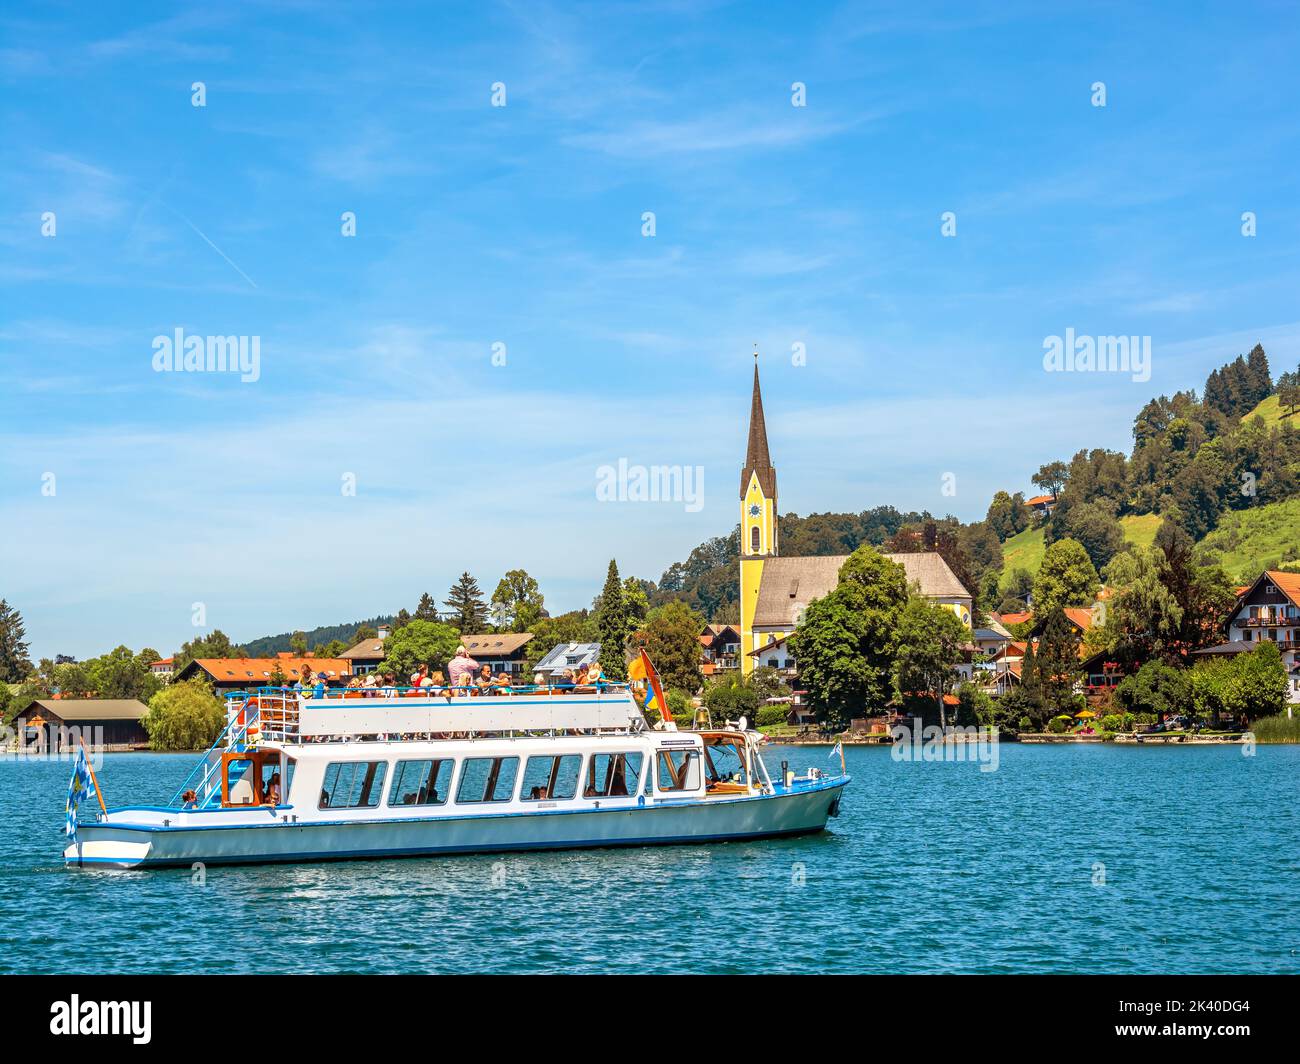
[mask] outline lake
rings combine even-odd
[[[202,886],[184,869],[130,872],[66,870],[60,857],[68,762],[0,760],[0,972],[986,972],[1300,972],[1300,810],[1300,746],[1260,746],[1252,758],[1233,745],[1185,748],[1005,744],[993,773],[973,763],[896,762],[887,748],[847,748],[850,785],[839,816],[821,836],[740,844],[208,869]],[[99,777],[109,805],[165,803],[194,760],[190,755],[108,754]],[[764,756],[774,776],[782,760],[834,769],[826,748],[771,747]]]

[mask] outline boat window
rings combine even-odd
[[[319,804],[320,809],[371,808],[378,806],[383,787],[387,764],[383,761],[369,762],[338,762],[328,765],[325,774]]]
[[[445,804],[448,800],[454,761],[450,759],[434,760],[415,760],[398,762],[388,801],[390,806],[411,805],[425,806]]]
[[[532,756],[526,761],[520,796],[522,800],[553,800],[573,798],[576,794],[581,760],[581,755],[572,754],[559,756]]]
[[[519,761],[517,757],[502,758],[469,758],[464,761],[456,797],[457,803],[504,802],[511,800]]]
[[[691,791],[698,790],[700,785],[700,764],[699,751],[694,749],[669,749],[658,751],[656,765],[656,776],[658,789],[662,791]]]
[[[727,783],[744,784],[748,782],[742,747],[731,743],[716,743],[705,747],[705,776],[708,784]]]
[[[644,755],[639,752],[598,754],[591,757],[584,797],[619,797],[636,795],[640,788]]]

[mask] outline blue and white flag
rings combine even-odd
[[[843,755],[842,741],[837,743],[828,756],[828,759],[832,759],[838,754]]]
[[[86,757],[85,748],[81,747],[78,752],[69,784],[65,813],[65,831],[73,843],[77,842],[76,831],[78,820],[78,809],[81,800],[94,786],[90,767]]]

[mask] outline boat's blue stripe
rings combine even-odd
[[[823,826],[768,831],[658,837],[652,836],[626,839],[504,843],[448,847],[430,847],[313,851],[255,856],[185,858],[132,861],[128,860],[90,857],[64,860],[66,865],[101,864],[135,868],[172,866],[177,867],[189,866],[199,859],[204,865],[283,863],[324,859],[375,858],[445,854],[474,854],[491,852],[597,848],[608,848],[662,844],[685,844],[769,838],[815,833],[824,830]]]
[[[287,823],[278,819],[260,823],[195,825],[157,825],[105,822],[88,823],[79,826],[79,830],[91,829],[133,831],[152,833],[158,832],[323,827],[355,825],[381,825],[420,822],[485,821],[527,817],[622,812],[648,812],[657,809],[678,809],[771,800],[776,798],[818,793],[847,785],[852,777],[846,776],[833,777],[826,783],[799,789],[779,790],[773,794],[699,799],[661,799],[646,805],[624,805],[598,808],[586,807],[524,810],[511,812],[438,816],[333,820],[300,820]],[[115,811],[126,813],[142,807],[127,807]]]

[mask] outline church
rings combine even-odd
[[[838,572],[849,556],[780,557],[776,473],[770,459],[757,362],[755,366],[746,458],[740,481],[741,518],[740,565],[741,669],[746,676],[758,665],[787,666],[791,661],[784,642],[797,627],[808,604],[832,591],[838,584]],[[968,627],[971,623],[972,597],[938,552],[882,553],[904,568],[909,583],[918,586],[921,594],[953,610]]]

